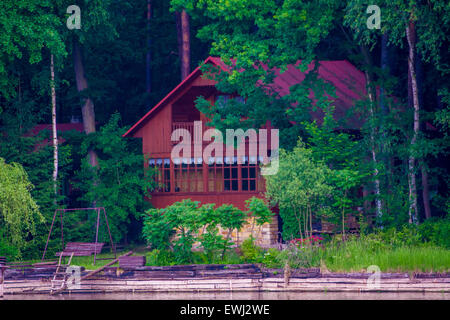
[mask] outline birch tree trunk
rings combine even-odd
[[[74,68],[77,88],[78,92],[82,92],[84,90],[88,88],[88,83],[84,71],[84,66],[81,54],[80,46],[77,40],[74,40],[73,45],[73,50]],[[84,130],[86,134],[96,132],[95,123],[95,118],[94,105],[92,100],[88,97],[83,99],[82,113]],[[98,164],[98,160],[96,152],[93,150],[89,150],[88,154],[89,162],[92,167],[96,167]]]
[[[53,160],[54,166],[52,178],[53,178],[53,184],[55,196],[54,203],[57,204],[57,197],[58,189],[57,191],[58,168],[58,138],[57,134],[56,115],[56,101],[55,82],[54,61],[54,57],[51,53],[50,69],[51,75],[51,83],[50,81],[51,89],[52,113],[52,133],[53,151],[54,149],[53,156]]]
[[[414,150],[419,132],[419,122],[420,120],[419,115],[420,109],[418,95],[418,90],[415,71],[415,44],[416,40],[415,35],[415,26],[413,21],[410,21],[406,29],[406,33],[408,44],[408,71],[411,81],[412,98],[414,111],[413,134],[411,141],[411,149],[408,161],[409,203],[409,223],[418,223],[417,215],[418,211],[417,202],[417,192],[415,170],[415,164],[416,160],[414,154]]]
[[[428,174],[426,163],[424,158],[419,162],[421,173],[422,195],[422,200],[424,209],[425,217],[426,219],[431,218],[431,211],[429,195]],[[423,105],[423,89],[424,83],[423,64],[419,54],[417,52],[415,55],[415,61],[417,89],[418,95],[419,106]],[[419,130],[423,130],[423,124],[419,123]]]
[[[380,186],[379,174],[377,157],[375,147],[375,137],[376,131],[372,123],[370,130],[371,155],[374,168],[373,177],[374,175],[374,186],[376,198],[375,200],[376,204],[376,212],[377,222],[379,223],[381,219],[382,215],[382,208]],[[376,94],[372,85],[373,82],[370,74],[366,69],[365,75],[367,86],[367,90],[370,104],[369,108],[369,112],[372,120],[374,119],[375,113],[374,109],[376,100]],[[371,65],[371,61],[369,54],[364,46],[361,46],[361,51],[364,57],[367,66]]]

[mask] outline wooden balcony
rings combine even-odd
[[[177,129],[183,129],[187,130],[190,133],[191,137],[191,141],[195,140],[194,139],[194,122],[173,122],[172,125],[172,132],[173,132]],[[171,142],[173,143],[171,144],[175,144],[179,143],[180,139],[182,139],[179,134],[174,135],[174,136],[176,140]],[[203,133],[202,131],[200,134],[200,141],[202,141],[202,137]]]

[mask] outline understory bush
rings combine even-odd
[[[256,263],[268,268],[284,268],[287,264],[292,269],[301,268],[324,267],[331,271],[362,272],[372,265],[377,265],[383,272],[432,271],[437,272],[450,271],[449,233],[449,219],[427,221],[418,226],[408,225],[398,228],[391,228],[367,234],[345,236],[345,242],[342,236],[324,237],[315,236],[289,241],[286,248],[282,250],[261,248],[257,245],[252,235],[248,238],[235,250],[231,250],[233,243],[230,236],[232,231],[240,229],[245,222],[245,217],[251,215],[230,205],[214,208],[214,204],[201,205],[191,200],[185,200],[163,209],[152,209],[147,212],[144,225],[144,236],[153,250],[147,254],[147,265],[167,265],[193,263],[231,264],[236,263]],[[254,212],[261,210],[260,204],[253,203]],[[219,232],[219,226],[226,232]]]
[[[176,263],[174,255],[172,251],[168,250],[161,250],[155,249],[146,253],[146,265],[151,266],[168,266],[173,265]]]
[[[448,216],[444,219],[438,219],[436,218],[427,220],[423,223],[418,226],[418,229],[423,241],[431,243],[435,245],[444,247],[445,248],[450,249],[450,215],[446,215]]]
[[[242,254],[242,258],[245,262],[250,263],[262,263],[264,258],[264,250],[255,244],[255,242],[252,236],[250,236],[250,237],[243,241],[240,247],[241,249]]]
[[[413,224],[404,225],[398,228],[390,228],[382,231],[378,231],[365,236],[373,239],[377,239],[393,247],[410,246],[436,246],[449,249],[450,247],[450,218],[441,219],[429,219],[418,225]]]
[[[300,245],[293,242],[289,243],[286,249],[282,250],[271,249],[264,251],[262,262],[266,268],[282,268],[287,264],[292,268],[326,267],[329,271],[340,272],[363,272],[371,265],[377,265],[383,272],[407,272],[411,271],[424,272],[450,272],[450,251],[443,245],[437,247],[437,243],[446,243],[435,240],[425,241],[425,233],[418,231],[420,227],[405,227],[400,230],[391,229],[366,235],[356,236],[349,236],[345,242],[338,234],[322,245]],[[444,228],[441,223],[437,226],[432,222],[433,227],[427,228],[436,228],[437,231],[429,232],[429,239],[438,238]]]
[[[318,252],[322,263],[331,271],[344,271],[346,272],[366,270],[370,265],[375,265],[379,267],[381,271],[388,272],[406,272],[410,271],[431,272],[429,271],[439,272],[448,271],[450,268],[450,252],[446,249],[430,245],[424,246],[413,246],[409,245],[395,246],[382,242],[378,237],[372,237],[358,238],[354,237],[344,242],[337,243],[331,242]]]
[[[180,264],[200,262],[207,263],[219,263],[226,260],[235,261],[240,260],[229,253],[232,246],[231,235],[233,231],[241,229],[246,221],[246,216],[254,216],[255,225],[259,226],[268,221],[272,214],[262,199],[254,197],[245,202],[249,211],[244,212],[227,203],[215,209],[215,204],[208,204],[200,205],[200,202],[186,199],[162,209],[151,209],[146,212],[144,219],[143,235],[152,249],[168,250],[173,253],[175,263]],[[193,253],[194,245],[203,252],[199,254]],[[221,233],[219,228],[225,231],[225,236]]]

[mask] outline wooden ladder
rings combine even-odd
[[[66,287],[66,283],[68,276],[65,269],[63,270],[65,271],[60,272],[60,267],[63,266],[67,268],[71,263],[72,259],[74,255],[74,252],[72,252],[68,262],[66,265],[62,265],[61,263],[63,255],[63,251],[62,253],[61,251],[58,263],[57,268],[52,281],[50,282],[52,283],[51,288],[50,294],[52,294],[56,291],[61,291]],[[55,288],[56,285],[59,285],[59,288]],[[59,277],[62,279],[57,279]]]

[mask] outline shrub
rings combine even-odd
[[[132,222],[139,226],[140,213],[149,208],[149,204],[145,199],[156,186],[151,176],[155,173],[142,167],[144,157],[135,143],[122,138],[122,134],[126,132],[126,128],[120,127],[121,119],[119,113],[114,113],[108,122],[97,133],[84,136],[80,148],[81,166],[73,178],[73,186],[79,190],[82,195],[78,200],[87,208],[93,203],[100,207],[105,207],[108,217],[110,232],[115,243],[125,239],[137,241],[139,233],[131,233]],[[95,150],[98,157],[98,165],[94,169],[88,162],[86,156],[90,150]]]
[[[243,242],[240,247],[241,248],[242,256],[244,261],[250,263],[260,263],[263,261],[264,255],[263,257],[264,251],[264,250],[255,244],[255,242],[252,236],[250,236],[250,237],[243,241]]]
[[[299,247],[294,244],[289,244],[286,249],[282,250],[279,254],[277,258],[279,262],[280,267],[284,267],[287,263],[290,268],[294,269],[301,268],[305,268],[318,267],[320,264],[320,257],[319,252],[320,248],[316,246],[307,246]]]
[[[312,236],[304,238],[296,238],[291,240],[290,243],[298,246],[307,245],[317,245],[321,243],[324,239],[324,238],[320,236],[312,235]]]
[[[17,258],[21,256],[21,251],[27,244],[27,238],[36,235],[36,224],[45,222],[44,218],[40,212],[38,207],[30,192],[34,187],[29,180],[28,175],[22,165],[18,163],[7,164],[3,158],[0,158],[0,234],[2,237],[2,243],[0,248],[6,248],[5,253],[11,258]],[[15,246],[16,250],[10,249]]]
[[[163,266],[174,265],[176,262],[175,257],[172,251],[168,250],[162,250],[154,249],[146,254],[146,265],[153,266]]]
[[[151,209],[147,211],[144,220],[143,236],[152,247],[154,249],[164,250],[171,249],[177,263],[192,263],[195,257],[192,251],[194,243],[198,242],[204,251],[204,255],[200,258],[205,262],[211,263],[214,261],[223,260],[227,251],[233,243],[230,240],[233,229],[240,229],[245,222],[246,214],[234,206],[226,204],[214,209],[215,204],[205,204],[201,206],[199,202],[193,201],[189,199],[185,199],[163,209]],[[228,231],[226,238],[219,233],[219,226]]]
[[[262,263],[263,263],[265,267],[270,268],[282,268],[283,266],[281,261],[280,260],[280,251],[274,248],[269,248],[265,254],[264,254]]]
[[[429,242],[435,245],[450,249],[450,216],[445,217],[447,218],[441,219],[436,218],[427,220],[425,222],[418,226],[418,230],[423,241]]]

